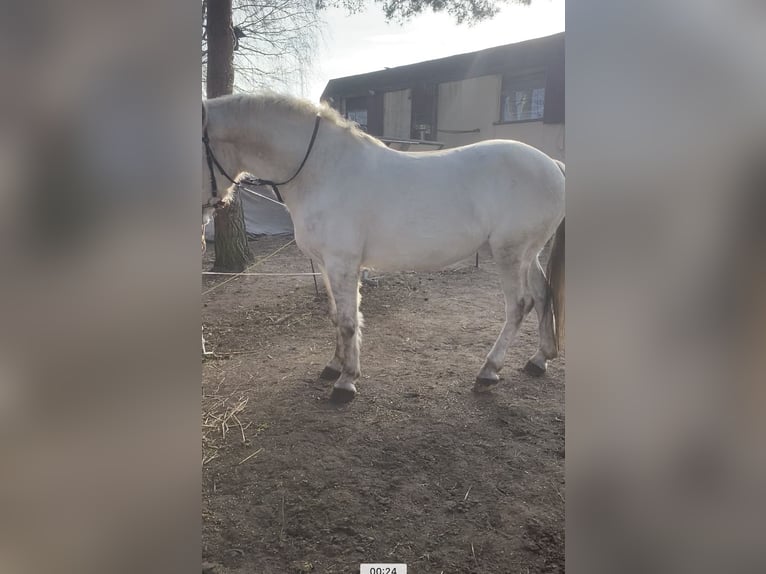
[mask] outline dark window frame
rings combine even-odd
[[[495,124],[508,124],[544,121],[545,115],[545,105],[547,86],[547,72],[546,68],[542,68],[511,74],[503,74],[501,85],[499,111],[498,115],[499,119]],[[528,98],[528,109],[520,114],[505,114],[507,99],[525,91]]]
[[[365,96],[358,96],[356,97],[349,97],[345,98],[344,107],[344,117],[353,121],[357,121],[354,119],[349,117],[349,112],[359,112],[364,111],[367,119],[367,122],[363,124],[356,122],[362,130],[366,132],[368,131],[369,116],[370,112],[368,102],[368,98]]]

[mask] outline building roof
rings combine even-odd
[[[347,97],[363,96],[378,91],[384,92],[410,88],[417,84],[432,83],[441,83],[500,73],[511,73],[531,68],[545,67],[556,76],[560,76],[560,85],[557,80],[547,87],[561,92],[563,104],[564,48],[564,32],[558,34],[458,55],[351,76],[333,79],[329,81],[320,99],[325,100]]]

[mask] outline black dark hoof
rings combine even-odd
[[[495,385],[499,383],[501,379],[485,378],[481,377],[477,377],[475,380],[475,384],[485,386],[490,386]]]
[[[340,388],[333,388],[332,392],[330,396],[330,402],[337,404],[345,404],[351,402],[355,397],[357,393],[352,390]]]
[[[541,367],[530,360],[529,360],[524,367],[523,371],[531,376],[536,377],[540,377],[544,375],[547,369]]]
[[[475,379],[475,383],[472,389],[473,393],[485,393],[489,391],[503,379],[494,379],[478,377]]]
[[[335,381],[341,376],[341,372],[328,366],[323,369],[319,376],[321,380],[331,381]]]

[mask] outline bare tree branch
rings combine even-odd
[[[233,0],[232,15],[234,31],[238,41],[235,50],[234,64],[236,72],[235,79],[235,90],[246,91],[265,87],[285,89],[301,88],[305,77],[311,67],[311,56],[315,53],[319,31],[320,20],[316,0]],[[202,1],[203,16],[202,49],[203,82],[206,74],[205,66],[207,61],[205,20],[207,0]]]

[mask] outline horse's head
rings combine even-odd
[[[216,210],[227,205],[232,199],[234,185],[232,179],[221,165],[211,145],[208,134],[208,112],[207,105],[203,100],[202,105],[202,219],[203,229],[212,219]]]

